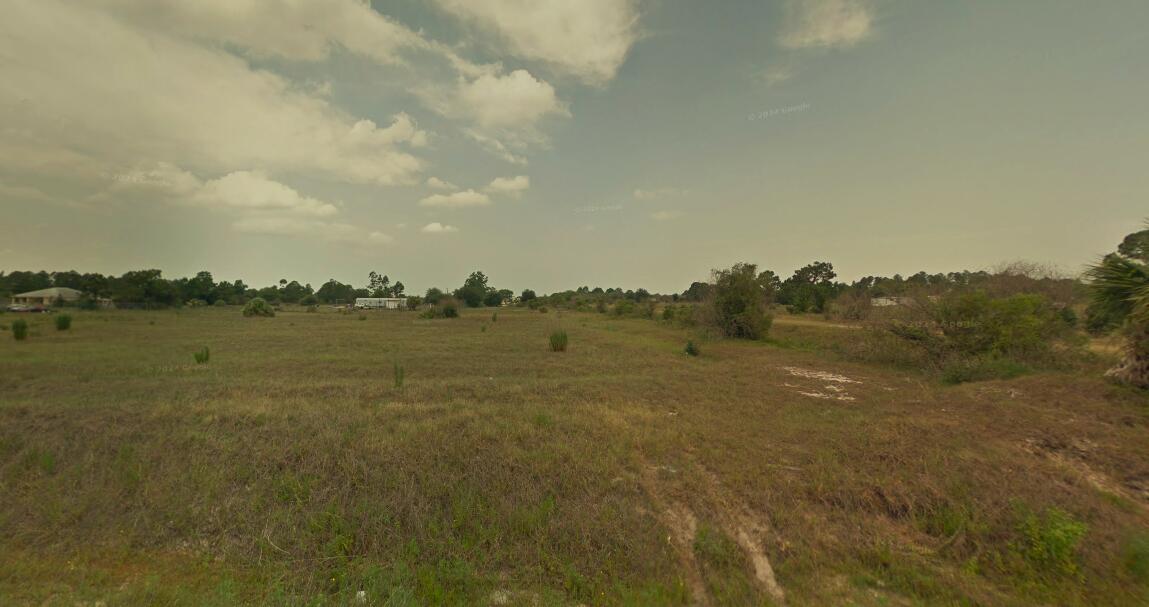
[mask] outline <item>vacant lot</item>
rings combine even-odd
[[[49,317],[35,317],[26,343],[0,331],[0,604],[216,605],[250,604],[448,604],[1145,605],[1149,596],[1149,398],[1103,382],[1095,368],[950,387],[916,372],[844,362],[833,353],[835,342],[859,338],[863,331],[808,320],[776,323],[770,343],[702,341],[697,334],[653,321],[569,313],[465,311],[459,319],[424,320],[408,312],[282,312],[275,318],[245,318],[231,308],[157,312],[77,313],[71,331],[56,331]],[[547,336],[560,327],[570,336],[568,352],[550,352]],[[699,358],[682,353],[688,338],[701,345]],[[192,359],[205,346],[211,351],[206,365]]]

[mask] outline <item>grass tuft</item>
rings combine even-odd
[[[569,341],[567,333],[563,330],[555,330],[550,335],[549,342],[551,351],[556,352],[565,352]]]
[[[700,349],[692,340],[687,342],[684,350],[688,355],[693,356],[700,356]]]
[[[398,390],[403,388],[405,377],[405,368],[396,361],[393,365],[393,370],[394,388]]]
[[[209,348],[205,346],[200,350],[193,353],[194,360],[198,364],[205,364],[209,362],[210,356],[210,352]]]

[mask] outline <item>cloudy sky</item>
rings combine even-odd
[[[0,269],[72,269],[113,273],[153,266],[174,277],[202,270],[263,286],[284,277],[318,285],[330,277],[360,285],[374,269],[416,288],[458,285],[471,270],[482,269],[501,287],[550,291],[587,284],[678,292],[713,268],[749,260],[785,273],[815,258],[832,261],[843,277],[987,267],[1006,260],[1029,259],[1076,271],[1149,217],[1149,2],[1129,1],[754,0],[713,3],[688,0],[153,0],[7,0],[0,9]]]

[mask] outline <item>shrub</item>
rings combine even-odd
[[[61,314],[54,317],[55,328],[59,331],[66,331],[71,329],[72,318],[69,314]]]
[[[28,332],[28,323],[23,319],[17,319],[12,322],[11,327],[14,339],[18,341],[22,341],[26,339]]]
[[[406,305],[409,310],[416,310],[423,302],[423,298],[419,296],[408,296],[406,301]]]
[[[458,317],[458,310],[457,303],[452,299],[442,299],[440,304],[433,305],[420,314],[421,318],[429,319],[440,318],[454,318]]]
[[[252,317],[256,316],[263,317],[275,317],[275,311],[269,303],[262,298],[256,297],[247,302],[242,311],[244,317]]]
[[[210,357],[210,352],[209,348],[205,346],[200,350],[194,353],[193,354],[194,359],[197,364],[205,364],[209,361]]]
[[[1086,524],[1075,519],[1068,513],[1056,508],[1049,508],[1040,516],[1035,513],[1028,514],[1017,527],[1022,539],[1013,548],[1035,569],[1041,572],[1073,576],[1078,575],[1077,550],[1088,529]]]
[[[544,314],[548,312],[548,308],[545,306],[540,306],[538,309],[539,312]]]
[[[713,271],[714,285],[710,301],[714,324],[728,337],[751,339],[760,339],[768,334],[773,319],[768,312],[768,293],[762,282],[758,278],[756,264],[739,263],[727,270],[717,270]]]
[[[612,309],[612,314],[616,316],[628,316],[634,314],[635,306],[634,302],[628,299],[622,299],[615,303]]]
[[[565,352],[568,345],[568,336],[565,330],[555,330],[550,335],[549,342],[551,351],[556,352]]]
[[[693,356],[700,356],[700,350],[696,344],[692,341],[688,341],[684,350],[688,355]]]
[[[605,300],[599,299],[595,306],[596,312],[600,313],[605,313],[609,310]]]
[[[493,313],[491,318],[491,322],[497,322],[498,318],[498,313],[496,312],[494,313]]]
[[[307,314],[308,313],[317,313],[318,311],[318,306],[316,305],[308,305],[306,309]]]
[[[394,389],[402,389],[405,377],[405,368],[396,361],[393,366]]]
[[[225,307],[227,306],[227,302],[222,299],[218,299],[212,304],[216,307]]]

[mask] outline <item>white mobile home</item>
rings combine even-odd
[[[406,298],[377,298],[370,297],[366,298],[356,298],[354,305],[360,309],[404,309],[406,306]]]

